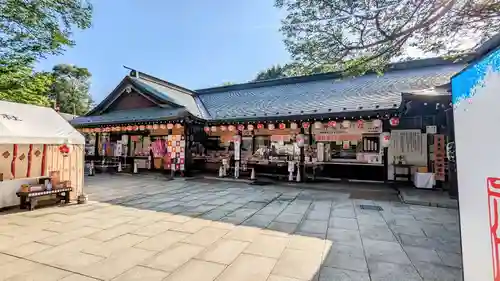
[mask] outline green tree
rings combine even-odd
[[[88,69],[66,64],[61,64],[54,66],[52,73],[53,77],[53,82],[50,95],[51,99],[55,101],[61,112],[79,115],[83,115],[89,111],[93,103],[92,97],[89,92],[91,74]]]
[[[53,81],[53,77],[51,73],[43,72],[34,72],[31,67],[18,67],[14,70],[8,70],[8,74],[4,74],[5,71],[0,67],[0,100],[10,101],[20,103],[32,104],[40,106],[50,106],[51,103],[49,98],[49,94]]]
[[[328,65],[335,69],[346,70],[358,68],[362,72],[368,69],[378,69],[392,60],[406,57],[407,47],[413,47],[425,53],[432,53],[438,55],[455,55],[465,52],[476,47],[472,44],[469,49],[464,48],[463,38],[471,38],[473,43],[480,44],[500,30],[500,0],[486,0],[482,1],[472,0],[445,0],[441,1],[429,0],[408,1],[380,0],[367,1],[339,0],[275,0],[275,5],[288,13],[283,20],[281,30],[285,37],[284,43],[295,61],[309,67]]]
[[[286,66],[282,66],[278,64],[271,67],[265,70],[259,72],[256,77],[253,81],[258,81],[276,79],[287,77],[286,72],[287,69]]]
[[[54,81],[51,73],[41,72],[37,73],[33,71],[33,66],[36,61],[46,56],[59,54],[67,47],[73,46],[75,42],[71,39],[72,33],[75,29],[85,29],[90,27],[92,14],[92,7],[90,3],[84,0],[0,0],[0,99],[23,103],[47,106],[51,104],[49,94]]]
[[[273,79],[288,77],[292,77],[308,75],[330,72],[337,70],[333,67],[328,65],[320,65],[312,67],[296,62],[288,64],[282,66],[273,66],[267,69],[260,72],[257,77],[254,81],[257,81]]]
[[[31,65],[38,59],[48,55],[53,55],[61,53],[65,47],[74,45],[74,41],[70,38],[74,29],[85,29],[90,27],[92,14],[92,6],[88,1],[80,0],[1,0],[0,3],[0,67],[13,71],[17,71],[16,68]]]

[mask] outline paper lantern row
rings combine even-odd
[[[208,126],[204,127],[204,132],[229,131],[241,131],[245,130],[251,131],[255,129],[264,129],[264,124],[259,123],[255,125],[250,124],[246,126],[242,124],[236,126],[232,125],[227,126],[223,125],[219,126]],[[313,125],[315,129],[321,129],[327,127],[335,127],[339,126],[342,128],[347,128],[351,127],[351,121],[347,120],[342,122],[332,121],[327,122],[329,123],[316,122],[312,124],[308,122],[301,123],[302,127],[306,129]],[[378,119],[370,121],[372,122],[372,126],[378,128],[382,126],[382,121]],[[358,128],[363,128],[366,121],[362,120],[355,121]],[[391,125],[396,126],[400,123],[398,118],[391,118]],[[276,129],[276,125],[270,122],[267,126],[267,130],[272,130]],[[298,129],[299,125],[296,123],[290,123],[289,128],[293,130]],[[286,129],[287,127],[285,123],[279,123],[278,126],[279,129]]]
[[[93,128],[81,128],[77,130],[81,132],[84,133],[90,133],[113,132],[136,131],[152,130],[165,129],[182,128],[182,125],[178,123],[174,125],[175,124],[168,123],[170,124],[162,124],[144,125],[140,125],[118,126],[111,127]]]

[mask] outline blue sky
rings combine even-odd
[[[131,67],[185,87],[193,89],[216,86],[226,82],[245,82],[254,78],[258,71],[278,63],[283,64],[290,60],[289,55],[285,49],[279,29],[280,21],[284,13],[273,6],[273,0],[221,0],[211,1],[189,0],[179,1],[168,0],[94,0],[94,9],[93,28],[75,33],[76,47],[67,50],[62,56],[48,58],[40,62],[36,69],[50,70],[54,64],[69,63],[88,68],[93,74],[91,92],[95,100],[99,101],[109,94],[113,89],[128,72],[122,65]]]

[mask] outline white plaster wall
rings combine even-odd
[[[500,155],[498,121],[500,117],[500,111],[498,107],[500,83],[500,73],[490,70],[486,74],[484,83],[478,83],[473,91],[474,95],[468,99],[456,104],[454,113],[459,195],[461,232],[464,269],[464,281],[493,280],[492,242],[490,232],[487,181],[487,177],[500,177]]]

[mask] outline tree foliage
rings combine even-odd
[[[321,65],[310,67],[300,63],[291,63],[281,66],[273,66],[265,70],[259,72],[258,77],[252,81],[259,81],[282,78],[309,75],[329,72],[337,70],[335,68],[328,65]]]
[[[463,48],[464,38],[470,38],[474,44],[480,44],[500,30],[500,0],[494,0],[374,0],[370,1],[340,0],[276,0],[275,5],[288,13],[283,20],[281,30],[285,37],[285,45],[296,62],[312,67],[325,64],[337,69],[370,69],[382,66],[396,58],[405,58],[407,47],[414,47],[426,53],[441,55],[455,55],[469,50]]]
[[[61,64],[54,66],[52,73],[53,79],[53,83],[51,87],[50,98],[55,101],[61,112],[78,115],[82,115],[88,112],[93,103],[92,97],[89,92],[91,74],[88,69],[66,64]]]
[[[287,77],[287,76],[286,72],[287,68],[286,66],[282,66],[278,64],[278,65],[271,66],[271,67],[265,70],[259,72],[256,77],[253,81],[258,81],[276,79]]]
[[[84,0],[40,0],[36,1],[16,0],[0,0],[0,67],[5,67],[9,66],[18,67],[24,67],[32,64],[39,58],[49,55],[58,54],[63,51],[65,47],[74,45],[74,41],[71,38],[74,28],[85,29],[91,26],[92,8],[90,3]]]
[[[43,72],[33,72],[31,67],[19,67],[14,70],[9,70],[6,75],[1,67],[0,70],[0,100],[10,101],[20,103],[32,104],[40,106],[50,106],[49,92],[50,92],[53,81],[53,77],[51,73]]]
[[[85,29],[91,26],[92,8],[90,3],[85,0],[0,0],[0,100],[4,100],[46,106],[51,105],[52,90],[56,81],[53,73],[42,72],[34,73],[33,66],[37,60],[49,55],[54,55],[62,53],[66,47],[73,46],[72,33],[75,29]]]

